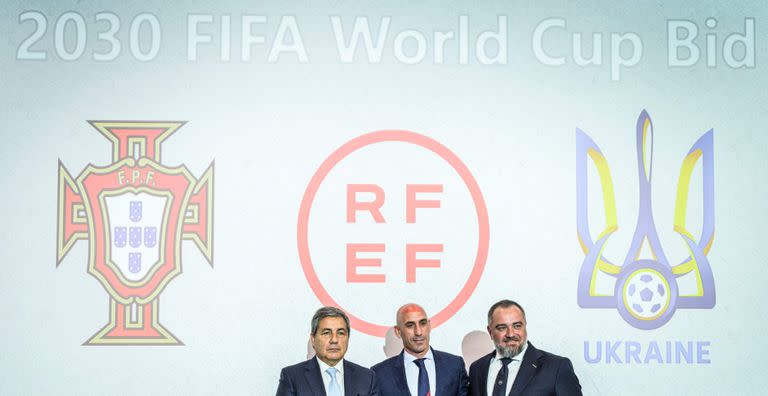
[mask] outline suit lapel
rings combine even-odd
[[[326,396],[325,387],[323,381],[321,377],[319,365],[316,358],[312,358],[305,367],[305,378],[314,396]]]
[[[527,349],[522,361],[511,390],[510,395],[520,395],[537,371],[539,367],[538,360],[543,354],[529,342]]]
[[[478,385],[480,392],[480,396],[487,396],[487,389],[488,373],[491,359],[495,355],[495,351],[481,358],[480,358],[477,369],[478,375]]]
[[[356,380],[360,377],[357,372],[357,367],[356,367],[344,360],[344,396],[357,396],[361,394],[368,394],[367,384],[363,383],[362,384]]]
[[[409,389],[408,387],[405,370],[404,359],[404,349],[395,361],[394,365],[394,369],[396,373],[394,380],[396,384],[396,389]],[[408,391],[409,396],[411,391]]]
[[[442,380],[443,376],[440,375],[441,372],[440,367],[441,360],[436,351],[430,347],[433,356],[435,368],[435,383],[436,389],[431,393],[444,394],[442,389],[445,385]]]

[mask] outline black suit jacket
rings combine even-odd
[[[468,395],[469,379],[466,372],[464,361],[461,357],[432,349],[436,370],[436,389],[431,393],[440,396]],[[405,372],[403,351],[398,355],[385,360],[375,365],[371,368],[375,373],[381,396],[405,396],[410,395]]]
[[[325,388],[317,359],[314,357],[309,360],[282,369],[276,396],[326,396]],[[343,363],[344,373],[344,396],[378,396],[378,389],[373,371],[348,361],[344,359]]]
[[[527,348],[511,390],[510,396],[527,395],[582,395],[580,384],[569,359],[536,349],[529,341]],[[471,385],[470,396],[487,396],[487,387],[488,373],[491,360],[495,353],[494,351],[474,362],[470,367],[470,381]]]

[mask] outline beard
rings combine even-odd
[[[514,358],[520,354],[525,344],[523,341],[517,347],[511,346],[496,345],[496,350],[498,357],[503,358]]]

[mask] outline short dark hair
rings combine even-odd
[[[490,325],[492,321],[492,317],[495,310],[499,308],[508,308],[514,306],[520,310],[525,320],[525,312],[522,306],[516,302],[508,299],[504,299],[497,302],[491,306],[488,312],[487,321],[488,319],[488,325]]]
[[[312,318],[311,325],[311,334],[314,335],[316,334],[319,324],[320,320],[327,317],[340,317],[344,320],[346,327],[348,335],[350,331],[350,322],[348,316],[340,309],[335,307],[329,306],[324,306],[316,311]]]

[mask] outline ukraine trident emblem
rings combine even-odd
[[[171,345],[184,344],[159,323],[159,295],[168,283],[181,272],[181,239],[192,240],[212,266],[213,178],[213,161],[200,179],[194,178],[185,166],[169,167],[161,164],[161,143],[182,126],[185,122],[145,122],[89,121],[100,133],[112,142],[112,164],[102,167],[89,164],[75,180],[59,160],[58,176],[57,267],[77,240],[89,240],[88,273],[97,279],[109,295],[109,323],[86,341],[84,345]]]
[[[577,221],[578,237],[585,255],[579,276],[578,289],[578,304],[584,308],[616,308],[626,322],[637,328],[649,330],[657,328],[669,321],[677,308],[712,308],[715,304],[715,289],[713,276],[707,256],[714,238],[714,182],[713,159],[713,129],[706,132],[693,145],[683,160],[678,181],[673,224],[673,229],[683,239],[688,250],[688,257],[673,266],[665,254],[658,236],[651,208],[651,187],[653,140],[653,126],[648,114],[644,109],[638,118],[636,128],[637,157],[640,195],[638,218],[631,244],[622,264],[618,265],[602,256],[607,241],[618,228],[613,183],[606,159],[594,141],[580,129],[576,129]],[[588,159],[593,163],[599,176],[604,208],[605,226],[594,242],[589,227],[587,176]],[[703,179],[703,216],[702,228],[698,241],[688,229],[686,219],[691,177],[696,164],[700,161]],[[686,293],[682,292],[678,282],[687,277],[687,284],[692,285]],[[653,259],[639,257],[646,248]],[[600,282],[609,284],[608,290],[597,287]],[[616,282],[611,289],[610,281]]]

